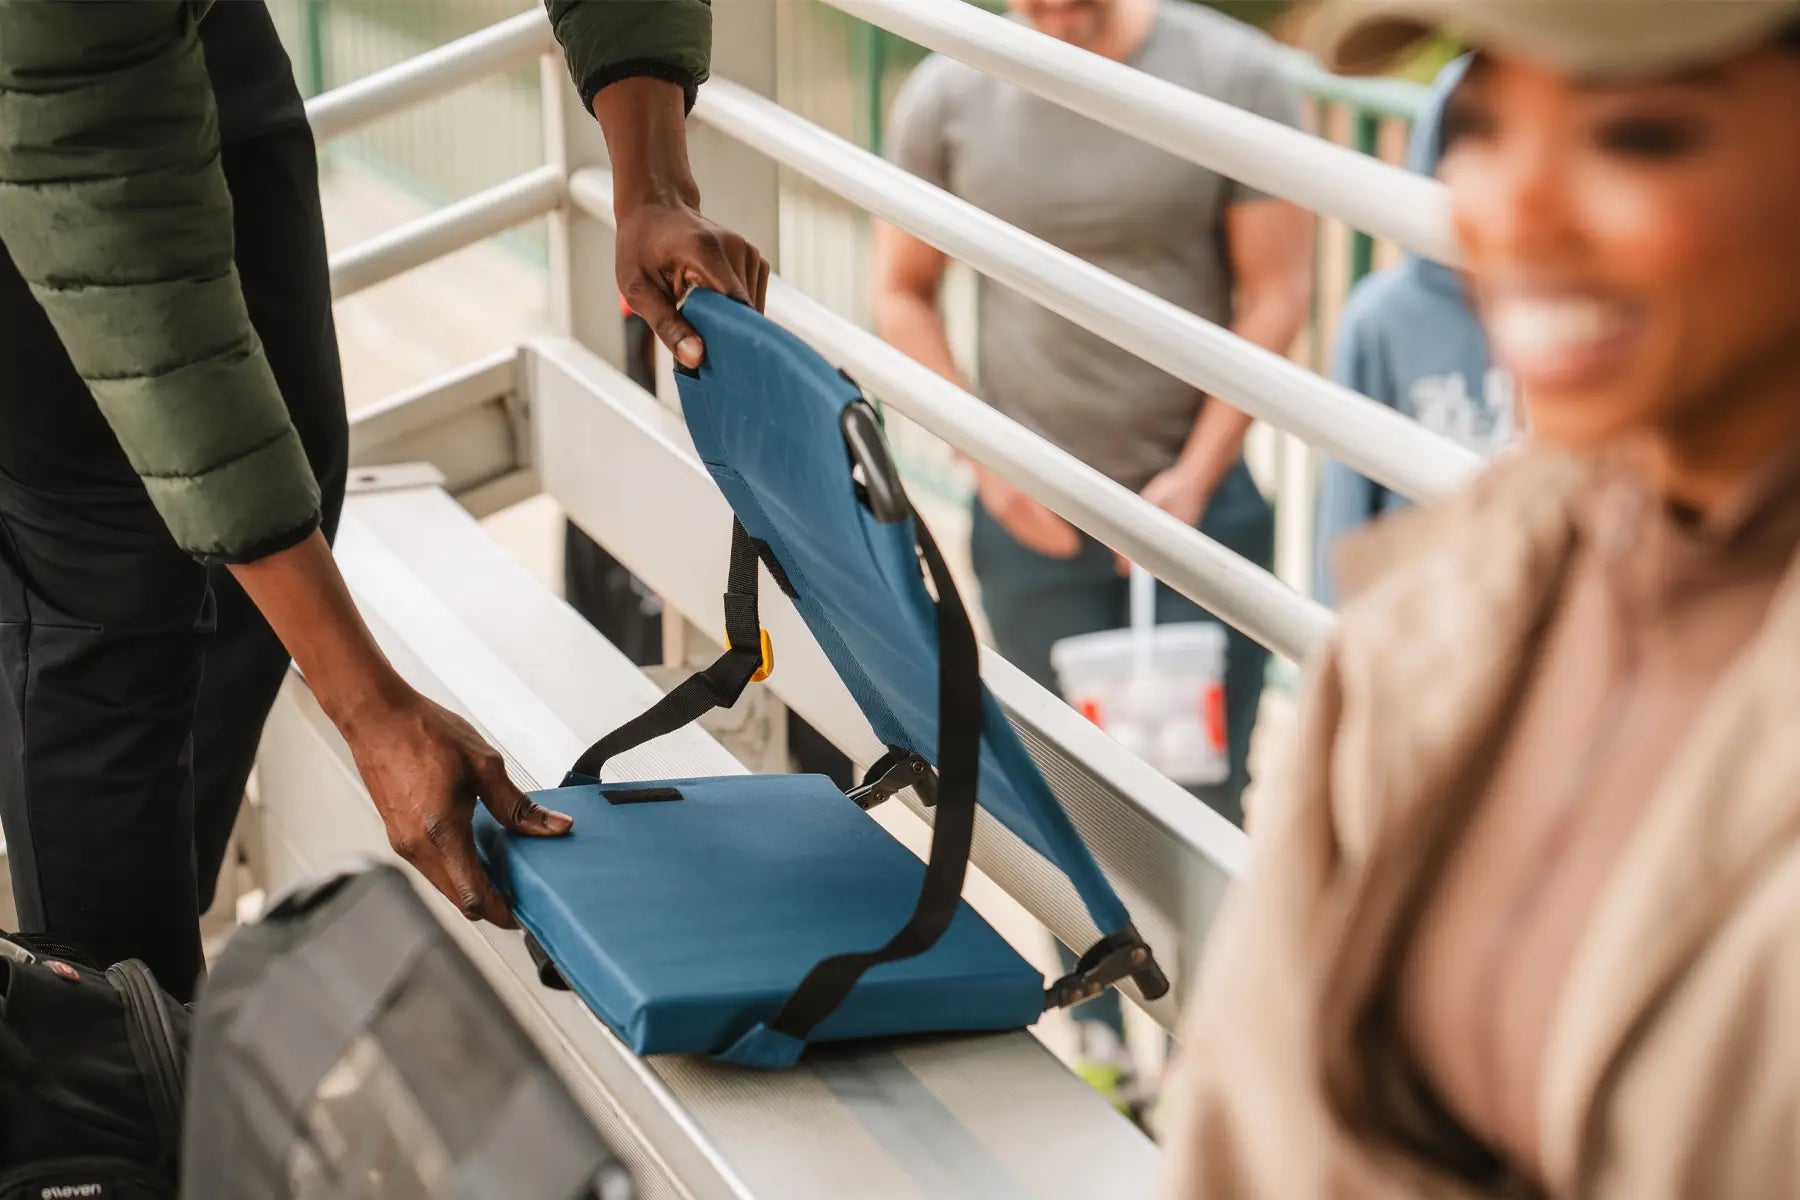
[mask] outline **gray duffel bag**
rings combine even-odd
[[[631,1180],[541,1053],[396,867],[381,865],[336,875],[288,893],[256,924],[236,932],[205,982],[194,1019],[181,1194],[195,1200],[512,1199],[523,1200],[630,1200]]]

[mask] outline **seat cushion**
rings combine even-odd
[[[535,793],[538,802],[574,816],[574,832],[560,839],[511,835],[483,811],[477,814],[477,842],[488,869],[520,920],[543,947],[574,991],[638,1053],[722,1053],[775,1013],[812,966],[830,955],[879,948],[907,921],[919,894],[925,865],[822,776],[741,776],[667,782],[572,786]],[[965,901],[941,941],[926,954],[873,968],[809,1039],[815,1042],[916,1033],[1013,1029],[1032,1024],[1043,1009],[1043,979]]]

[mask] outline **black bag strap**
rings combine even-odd
[[[802,1041],[844,1001],[864,973],[875,966],[925,953],[938,942],[958,911],[971,848],[978,785],[984,710],[979,670],[979,650],[971,624],[952,577],[928,529],[915,518],[914,527],[918,550],[937,592],[937,628],[939,647],[938,801],[931,844],[923,883],[914,910],[905,925],[879,950],[835,955],[816,964],[768,1023],[772,1030]]]
[[[684,727],[715,708],[731,708],[764,664],[763,643],[758,604],[760,548],[741,524],[734,520],[727,590],[724,597],[727,649],[711,665],[687,678],[646,711],[597,740],[574,762],[572,773],[598,781],[605,763],[615,756]]]

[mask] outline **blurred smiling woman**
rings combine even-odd
[[[1312,674],[1300,749],[1286,783],[1260,805],[1251,866],[1215,933],[1187,1030],[1170,1193],[1183,1197],[1788,1197],[1800,1195],[1800,478],[1800,0],[1355,0],[1327,13],[1326,61],[1340,71],[1374,71],[1433,30],[1464,40],[1478,56],[1452,110],[1444,168],[1465,268],[1496,357],[1516,377],[1534,437],[1453,501],[1372,531],[1342,564],[1356,598]]]

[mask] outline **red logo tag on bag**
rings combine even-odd
[[[68,963],[58,960],[44,960],[44,966],[63,979],[70,982],[80,982],[80,975],[77,969]]]

